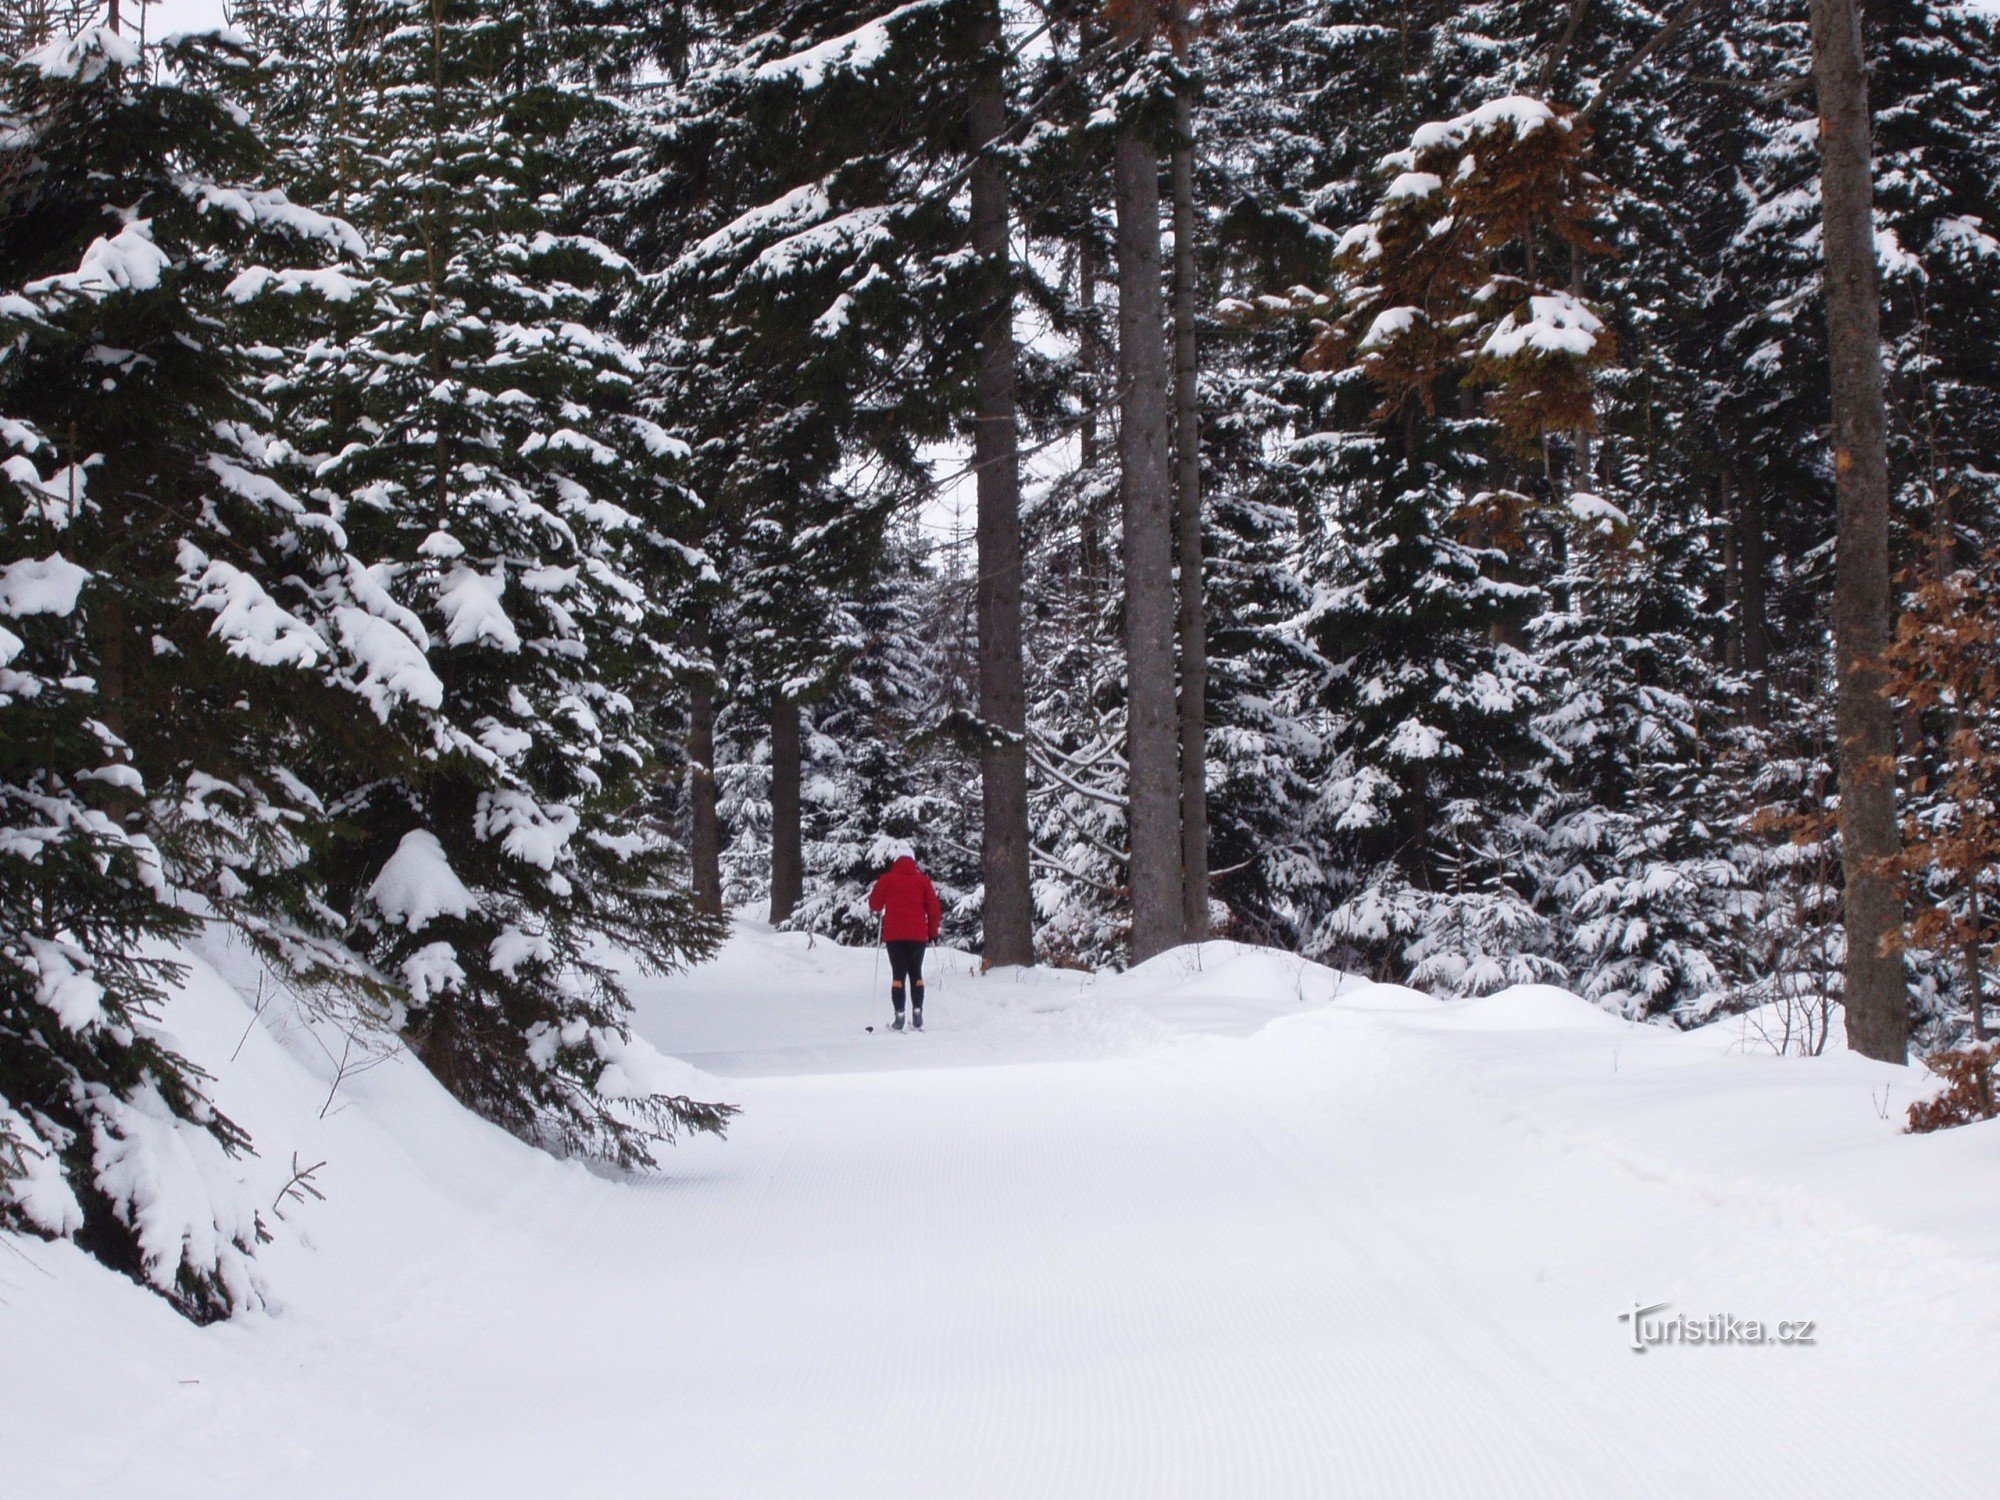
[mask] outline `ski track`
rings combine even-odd
[[[130,1412],[129,1441],[46,1459],[33,1494],[496,1496],[1492,1497],[1967,1496],[1994,1492],[1965,1435],[1984,1429],[2000,1263],[1950,1229],[1885,1223],[1827,1187],[1753,1172],[1729,1133],[1685,1126],[1687,1099],[1741,1100],[1745,1060],[1698,1041],[1563,1012],[1546,1025],[1467,1027],[1468,1012],[1362,991],[1350,1006],[1294,961],[1230,950],[1118,981],[1059,974],[975,976],[963,955],[937,954],[925,1035],[887,1033],[869,957],[745,924],[715,965],[640,988],[640,1033],[725,1079],[745,1109],[727,1142],[687,1142],[658,1180],[611,1182],[525,1152],[438,1185],[477,1226],[452,1236],[440,1209],[339,1307],[303,1288],[294,1307],[172,1340],[114,1369],[96,1396]],[[1690,1312],[1820,1319],[1819,1346],[1630,1350],[1616,1313],[1642,1298]],[[159,1320],[158,1304],[123,1284],[85,1339],[114,1336],[117,1316]],[[33,1274],[8,1272],[10,1301]]]

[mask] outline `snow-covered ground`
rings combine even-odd
[[[2000,1125],[1912,1139],[1896,1128],[1920,1077],[1846,1057],[1775,1058],[1724,1027],[1691,1036],[1626,1025],[1552,989],[1449,1004],[1226,943],[1172,953],[1124,977],[975,971],[963,957],[935,955],[928,1035],[890,1035],[874,957],[743,923],[721,959],[686,977],[643,983],[637,1029],[745,1107],[728,1141],[685,1145],[659,1181],[613,1181],[544,1157],[468,1117],[403,1057],[343,1080],[324,1115],[332,1064],[294,1023],[252,1024],[245,974],[199,968],[168,1022],[260,1145],[259,1191],[314,1160],[328,1201],[294,1206],[260,1259],[275,1309],[202,1330],[69,1247],[0,1238],[0,1471],[9,1494],[100,1497],[1421,1496],[1970,1496],[1996,1493],[1988,1430],[2000,1309]],[[1634,1303],[1674,1316],[1813,1321],[1811,1345],[1631,1348]]]

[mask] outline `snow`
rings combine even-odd
[[[755,75],[760,81],[793,80],[804,90],[816,89],[836,69],[858,72],[871,68],[889,49],[889,25],[914,12],[934,8],[938,0],[913,0],[851,31],[795,53],[765,63],[756,69]]]
[[[406,700],[434,710],[443,706],[444,685],[431,668],[422,647],[394,623],[357,608],[342,605],[335,610],[336,629],[343,646],[362,670],[356,689],[384,723],[398,705]]]
[[[1369,264],[1381,259],[1383,253],[1379,238],[1379,226],[1372,221],[1351,227],[1342,234],[1336,244],[1335,255],[1339,258],[1354,257],[1363,265]]]
[[[225,294],[237,303],[247,303],[268,292],[292,297],[309,291],[331,304],[351,302],[363,289],[363,283],[336,269],[289,269],[274,271],[260,267],[253,267],[238,274],[225,289]]]
[[[368,898],[389,922],[415,932],[439,916],[465,917],[477,908],[477,899],[451,868],[438,837],[426,829],[408,831],[367,892]]]
[[[489,951],[489,966],[494,972],[512,976],[523,963],[550,963],[555,959],[555,949],[542,934],[510,926],[492,941]]]
[[[65,943],[25,934],[26,964],[38,977],[36,1000],[50,1011],[66,1032],[81,1034],[102,1023],[106,1016],[102,1004],[106,992],[93,976],[85,955]]]
[[[2000,240],[1987,233],[1979,218],[1967,216],[1941,216],[1933,231],[1935,241],[1942,247],[1957,247],[1973,257],[1985,259],[2000,259]]]
[[[227,212],[246,226],[279,231],[301,240],[319,244],[336,253],[360,261],[369,255],[369,245],[357,230],[347,222],[293,202],[281,191],[274,189],[250,189],[222,185],[198,179],[186,179],[182,185],[204,211]],[[295,291],[308,286],[333,300],[346,300],[353,292],[339,290],[341,278],[320,280],[321,273],[280,273],[278,280],[285,290]]]
[[[73,36],[55,40],[22,56],[18,65],[37,70],[48,78],[66,78],[88,83],[101,76],[107,67],[136,68],[143,62],[138,46],[122,34],[107,27],[88,27]]]
[[[412,953],[400,966],[402,978],[409,991],[410,1003],[420,1009],[436,997],[457,990],[465,981],[465,974],[452,945],[444,941],[428,944]]]
[[[302,516],[305,508],[283,486],[267,475],[249,470],[219,455],[211,454],[204,463],[228,492],[243,499],[292,516]]]
[[[1451,743],[1440,731],[1415,719],[1406,719],[1398,724],[1384,747],[1384,754],[1406,761],[1421,762],[1437,759],[1454,753]]]
[[[1624,510],[1592,492],[1576,491],[1569,496],[1566,506],[1573,516],[1587,525],[1608,535],[1613,533],[1616,529],[1630,524],[1630,519]]]
[[[651,456],[685,460],[692,451],[686,442],[670,434],[658,424],[641,417],[628,415],[623,420],[638,435]]]
[[[0,1197],[15,1203],[29,1222],[51,1235],[71,1235],[83,1226],[81,1205],[57,1164],[55,1146],[39,1133],[28,1119],[4,1102],[0,1102]]]
[[[1525,317],[1519,309],[1509,312],[1491,332],[1481,349],[1488,358],[1507,360],[1528,353],[1584,358],[1595,350],[1604,325],[1580,300],[1564,292],[1530,296]]]
[[[1399,305],[1385,310],[1375,317],[1357,346],[1359,352],[1386,348],[1405,335],[1418,323],[1422,315],[1419,308]]]
[[[86,571],[57,554],[41,559],[20,559],[0,568],[0,614],[17,618],[37,614],[70,615],[74,611],[81,588],[90,576]]]
[[[878,958],[741,919],[720,958],[683,977],[638,980],[637,1043],[604,1061],[614,1086],[665,1087],[744,1106],[729,1140],[684,1143],[655,1178],[613,1180],[543,1155],[468,1116],[404,1053],[337,1078],[340,1033],[281,1003],[254,1021],[255,961],[210,947],[162,1018],[262,1153],[230,1164],[250,1200],[272,1205],[293,1164],[314,1165],[327,1202],[286,1206],[257,1262],[270,1308],[204,1331],[66,1245],[10,1238],[0,1265],[8,1353],[36,1377],[9,1388],[8,1483],[36,1497],[671,1496],[1795,1496],[1989,1493],[1983,1426],[2000,1289],[2000,1204],[1974,1189],[2000,1168],[2000,1125],[1911,1138],[1896,1127],[1922,1075],[1848,1056],[1775,1057],[1727,1025],[1687,1034],[1628,1024],[1543,985],[1448,1003],[1229,942],[1171,951],[1123,976],[998,969],[934,950],[926,1035],[890,1035]],[[1632,1348],[1625,1313],[1660,1301],[1670,1315],[1816,1320],[1812,1347]]]
[[[1510,96],[1491,101],[1449,121],[1425,123],[1411,137],[1410,154],[1421,154],[1439,147],[1453,147],[1507,130],[1519,141],[1553,123],[1569,129],[1568,121],[1559,118],[1547,103],[1525,96]]]
[[[510,791],[481,794],[477,829],[482,838],[501,838],[503,851],[516,860],[551,871],[581,821],[575,808],[561,804],[544,807],[522,793]]]
[[[222,560],[209,558],[191,543],[180,544],[178,562],[195,608],[212,611],[217,616],[210,633],[227,643],[227,651],[262,666],[311,666],[321,659],[324,644],[309,626],[278,604],[254,576]]]
[[[748,270],[758,276],[774,279],[792,274],[800,268],[819,265],[837,256],[856,258],[890,239],[895,210],[883,207],[854,209],[799,229],[760,251]]]
[[[754,207],[699,242],[690,253],[689,260],[699,263],[733,253],[767,235],[787,233],[823,219],[831,210],[831,202],[819,184],[805,184],[788,191],[772,202]]]
[[[438,603],[446,622],[446,641],[452,646],[485,643],[505,653],[518,653],[522,644],[518,633],[500,601],[506,585],[504,568],[497,568],[491,577],[467,566],[453,569],[444,580]]]
[[[248,1306],[260,1301],[258,1281],[242,1248],[256,1243],[256,1206],[245,1195],[236,1164],[210,1131],[176,1116],[150,1079],[126,1097],[100,1099],[93,1143],[95,1183],[123,1208],[122,1216],[137,1229],[145,1277],[162,1291],[172,1290],[184,1256],[193,1265],[215,1264],[234,1304]]]
[[[105,295],[125,291],[149,291],[156,288],[170,261],[151,238],[150,220],[139,220],[126,224],[115,236],[97,238],[86,250],[76,272],[29,283],[25,290],[32,296],[54,292],[91,295]]]

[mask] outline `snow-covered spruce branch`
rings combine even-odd
[[[1048,804],[1068,828],[1081,840],[1118,865],[1123,865],[1129,860],[1129,853],[1117,849],[1105,842],[1095,833],[1083,824],[1064,802],[1058,790],[1050,787],[1047,792],[1056,799]]]
[[[1071,869],[1052,853],[1031,842],[1029,848],[1031,859],[1035,864],[1066,879],[1113,897],[1121,897],[1126,893],[1121,888],[1079,873]],[[966,858],[976,860],[980,857],[978,852],[948,838],[933,835],[933,842]]]
[[[1078,794],[1124,811],[1129,809],[1128,800],[1121,796],[1088,786],[1071,778],[1030,747],[1029,759],[1032,766],[1043,774]]]

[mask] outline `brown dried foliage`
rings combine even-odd
[[[2000,1043],[1975,1044],[1926,1058],[1927,1065],[1944,1080],[1944,1088],[1936,1097],[1913,1104],[1908,1111],[1907,1128],[1910,1133],[1926,1133],[1996,1118],[1996,1067],[2000,1067]]]
[[[1891,671],[1891,691],[1935,734],[1937,750],[1931,769],[1913,778],[1903,847],[1891,867],[1904,878],[1914,907],[1907,942],[1951,955],[1963,962],[1977,1035],[1983,1036],[1981,954],[2000,937],[2000,900],[1994,896],[2000,877],[2000,581],[1995,581],[2000,555],[1989,554],[1981,567],[1928,578],[1917,586],[1912,608],[1901,616],[1886,658]]]
[[[1592,372],[1613,356],[1609,332],[1599,332],[1588,356],[1526,350],[1502,360],[1480,355],[1485,336],[1509,313],[1525,314],[1531,297],[1555,291],[1541,264],[1560,249],[1582,256],[1606,250],[1594,230],[1605,190],[1587,166],[1588,125],[1576,112],[1556,109],[1554,120],[1521,136],[1509,121],[1461,138],[1441,138],[1388,159],[1390,170],[1438,179],[1431,191],[1385,194],[1372,217],[1373,241],[1348,241],[1335,264],[1347,293],[1326,305],[1332,312],[1304,356],[1307,369],[1331,370],[1358,363],[1383,395],[1375,416],[1387,421],[1413,405],[1427,416],[1435,412],[1438,384],[1454,370],[1488,389],[1487,408],[1509,438],[1533,444],[1547,431],[1586,430],[1593,424]],[[1403,307],[1415,313],[1404,330],[1363,347],[1379,315]]]
[[[1106,0],[1105,15],[1117,35],[1144,43],[1162,39],[1180,57],[1185,57],[1192,41],[1201,31],[1204,0]]]

